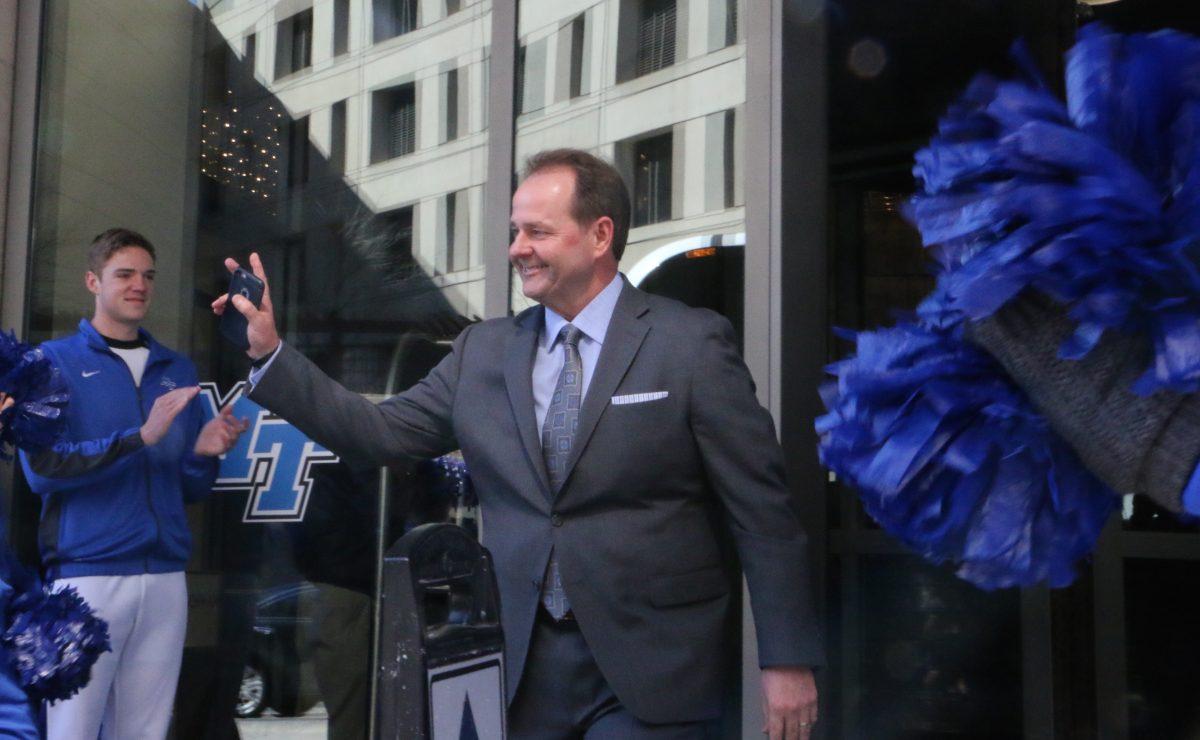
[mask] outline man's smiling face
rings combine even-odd
[[[509,248],[509,259],[522,279],[523,294],[570,320],[594,297],[601,276],[596,264],[609,250],[598,242],[595,224],[579,224],[572,215],[575,181],[574,171],[564,167],[554,167],[529,175],[517,190],[512,202],[513,239]]]
[[[112,254],[99,274],[89,271],[86,277],[87,288],[95,295],[96,318],[102,322],[107,322],[135,328],[145,319],[154,291],[155,263],[149,252],[139,247],[132,246],[122,248]]]

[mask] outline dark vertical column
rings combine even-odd
[[[42,0],[21,0],[0,4],[0,25],[7,30],[0,32],[0,112],[0,193],[0,223],[3,227],[3,268],[0,273],[0,325],[23,332],[25,323],[33,180],[35,160],[42,8]]]
[[[512,0],[508,2],[495,2],[492,6],[492,26],[488,88],[488,165],[487,179],[484,186],[481,237],[485,272],[484,303],[485,318],[508,315],[510,271],[506,247],[508,242],[511,187],[513,180],[515,119],[514,100],[517,34],[518,1]]]
[[[34,175],[36,160],[36,142],[43,0],[16,0],[0,3],[0,62],[0,230],[0,330],[14,329],[21,338],[27,338],[29,271]],[[0,462],[0,512],[7,516],[9,531],[4,534],[19,554],[28,555],[36,551],[36,526],[29,525],[37,520],[35,503],[29,495],[14,497],[12,463]]]
[[[1094,630],[1097,722],[1097,737],[1107,740],[1122,740],[1129,736],[1129,716],[1126,680],[1127,670],[1125,628],[1125,596],[1122,549],[1123,532],[1120,518],[1111,518],[1100,539],[1093,557],[1094,597],[1093,603],[1095,626]]]
[[[811,540],[813,588],[819,614],[824,614],[825,476],[817,460],[813,420],[821,409],[817,390],[826,360],[826,199],[827,179],[825,3],[815,0],[771,0],[770,12],[745,13],[747,83],[745,135],[746,270],[745,331],[746,360],[759,386],[759,397],[775,417],[787,459],[789,482],[796,493]],[[761,733],[760,684],[750,610],[744,613],[742,734],[747,737]]]
[[[787,0],[784,6],[780,58],[782,104],[779,117],[779,207],[780,213],[778,282],[779,320],[771,338],[779,353],[779,416],[781,441],[786,453],[789,480],[800,501],[801,513],[810,537],[811,576],[818,620],[826,613],[826,474],[818,462],[814,420],[823,410],[818,393],[827,360],[827,251],[828,142],[826,16],[831,4],[814,0]],[[832,686],[818,686],[826,700]]]
[[[1053,639],[1050,590],[1043,586],[1021,591],[1021,636],[1024,737],[1028,740],[1054,740],[1054,710]]]

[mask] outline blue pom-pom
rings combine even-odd
[[[959,576],[985,589],[1046,583],[1060,587],[1074,581],[1075,563],[1089,553],[1119,498],[1089,473],[988,354],[962,341],[956,333],[903,323],[895,327],[856,335],[858,354],[829,366],[836,380],[821,389],[828,413],[817,420],[822,463],[859,491],[865,510],[888,532],[932,562],[955,562]]]
[[[33,699],[53,702],[68,699],[85,686],[90,678],[91,668],[100,655],[110,649],[107,623],[95,615],[90,607],[71,586],[53,593],[48,587],[19,593],[9,605],[9,624],[2,637],[22,686]]]
[[[985,75],[975,80],[942,120],[931,143],[917,154],[914,172],[920,189],[905,210],[941,265],[935,294],[919,310],[927,321],[941,326],[988,317],[1023,290],[1033,288],[1065,305],[1078,328],[1061,348],[1062,357],[1079,359],[1092,350],[1107,329],[1149,336],[1154,357],[1134,389],[1145,394],[1164,387],[1185,392],[1200,390],[1200,219],[1200,39],[1173,31],[1122,36],[1095,25],[1083,28],[1067,62],[1067,103],[1060,102],[1039,81],[999,81]]]
[[[429,477],[430,495],[436,498],[458,502],[468,506],[477,505],[472,481],[465,461],[457,454],[447,454],[434,459],[423,461],[417,468]]]
[[[12,333],[0,332],[0,392],[9,396],[15,403],[0,413],[0,458],[6,458],[6,448],[10,446],[33,450],[52,445],[63,429],[66,420],[65,411],[69,397],[65,383],[42,350],[18,341]]]
[[[857,335],[858,355],[829,367],[838,380],[821,390],[829,412],[817,422],[822,461],[861,493],[865,508],[885,529],[934,562],[955,561],[961,577],[986,588],[1039,583],[1062,586],[1074,579],[1074,563],[1089,553],[1118,498],[1089,473],[991,357],[962,340],[963,322],[987,318],[1028,288],[1064,304],[1077,328],[1059,350],[1064,358],[1081,359],[1112,329],[1148,337],[1153,359],[1132,389],[1145,394],[1163,388],[1186,392],[1200,391],[1200,39],[1174,31],[1120,36],[1098,25],[1083,28],[1067,62],[1067,103],[1060,102],[1038,78],[1002,81],[986,75],[976,78],[940,122],[932,142],[915,157],[918,192],[904,210],[938,262],[937,286],[918,309],[919,323]]]

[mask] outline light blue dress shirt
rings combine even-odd
[[[580,357],[583,367],[583,378],[582,391],[585,399],[616,304],[623,286],[623,281],[619,273],[603,290],[588,303],[570,323],[583,332],[579,342]],[[551,309],[546,308],[544,325],[537,345],[532,372],[532,386],[537,427],[540,436],[550,402],[565,360],[564,353],[557,341],[560,330],[568,321]]]

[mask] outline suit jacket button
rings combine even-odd
[[[553,526],[558,527],[562,526],[563,522],[562,518],[557,514],[553,514],[551,518],[551,523],[552,521]]]

